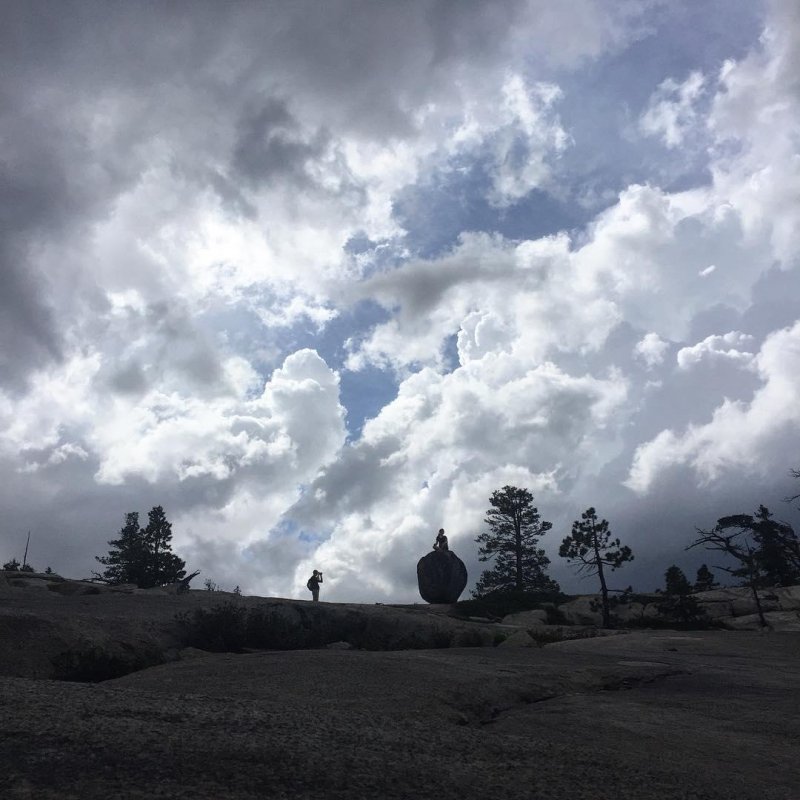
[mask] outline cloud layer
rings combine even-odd
[[[555,530],[544,544],[551,556],[581,510],[594,504],[638,555],[624,582],[653,586],[691,537],[694,526],[790,494],[789,468],[797,465],[800,253],[800,94],[797,86],[800,15],[791,2],[759,6],[763,26],[716,58],[686,44],[691,5],[581,1],[567,9],[545,2],[375,4],[344,0],[327,4],[277,3],[264,8],[197,3],[187,15],[164,5],[141,10],[81,2],[58,14],[47,4],[11,3],[3,35],[0,287],[0,463],[6,478],[0,496],[8,513],[2,541],[10,559],[23,532],[33,528],[40,560],[71,574],[86,574],[127,513],[162,503],[174,524],[176,549],[208,578],[252,592],[300,596],[311,567],[325,569],[328,599],[410,601],[416,597],[414,566],[442,525],[477,579],[477,536],[491,491],[507,483],[530,487]],[[711,3],[705,23],[711,29],[723,15],[754,14],[752,7]],[[579,586],[560,563],[553,571],[567,588]]]

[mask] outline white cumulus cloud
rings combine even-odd
[[[667,429],[637,448],[626,484],[638,492],[645,492],[665,469],[687,465],[702,482],[714,481],[724,473],[739,469],[746,474],[759,473],[769,469],[782,470],[795,458],[794,445],[800,436],[800,409],[796,400],[800,395],[800,324],[775,332],[768,337],[754,360],[762,383],[749,402],[724,400],[715,410],[709,422],[690,425],[682,434]]]
[[[712,335],[692,346],[681,348],[676,355],[678,366],[682,369],[688,369],[705,361],[721,360],[730,362],[746,368],[752,364],[755,356],[752,352],[741,349],[752,344],[754,337],[737,331],[732,331],[722,335]]]

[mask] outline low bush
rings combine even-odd
[[[571,597],[560,592],[535,592],[495,591],[480,597],[456,603],[455,608],[458,615],[497,618],[501,618],[509,614],[535,609],[544,608],[550,613],[549,608],[568,601]]]

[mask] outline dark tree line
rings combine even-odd
[[[477,536],[481,561],[492,561],[493,566],[482,573],[473,594],[477,599],[498,592],[557,593],[561,587],[546,573],[551,562],[539,544],[542,537],[552,529],[552,523],[542,519],[530,492],[523,488],[506,486],[492,493],[484,522],[488,529]],[[698,537],[687,549],[700,546],[723,553],[733,562],[714,566],[741,580],[752,592],[762,625],[766,625],[758,591],[762,588],[800,584],[800,541],[790,525],[777,519],[763,504],[753,515],[743,514],[721,517],[711,530],[697,529]],[[631,549],[612,536],[607,519],[599,519],[595,509],[591,506],[573,523],[571,532],[560,544],[559,553],[579,574],[596,576],[599,583],[603,624],[607,628],[611,623],[608,575],[634,559]],[[660,612],[682,622],[688,622],[697,616],[700,607],[691,595],[719,587],[709,566],[702,564],[692,585],[676,564],[666,570],[664,596],[659,605]],[[800,470],[791,473],[800,479]],[[797,495],[788,500],[800,499]]]

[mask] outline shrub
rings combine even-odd
[[[514,590],[492,592],[482,597],[458,602],[456,606],[457,613],[464,616],[503,617],[510,614],[533,609],[548,608],[556,604],[567,601],[570,597],[558,591],[552,592],[519,592]]]

